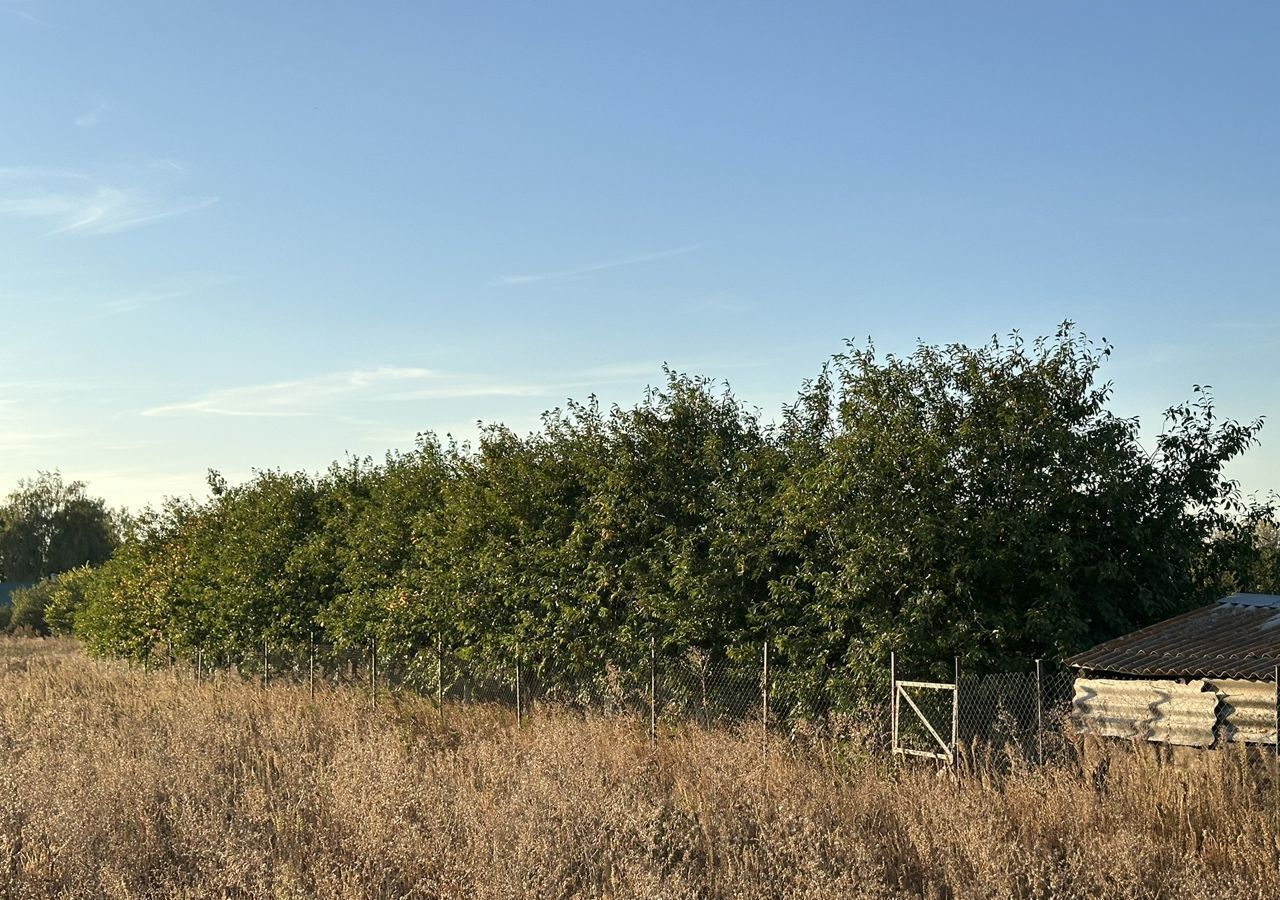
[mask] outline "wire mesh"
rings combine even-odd
[[[754,718],[762,718],[762,662],[743,663],[716,656],[704,649],[691,649],[677,655],[666,654],[657,661],[656,692],[657,719],[661,722],[696,722],[706,727],[738,725]]]
[[[1024,672],[994,673],[976,677],[962,676],[959,682],[957,719],[958,723],[958,743],[963,747],[998,751],[1008,758],[1041,761],[1060,752],[1064,746],[1066,718],[1070,710],[1074,677],[1070,670],[1045,664]]]
[[[667,650],[602,664],[593,673],[568,675],[551,659],[481,663],[440,647],[380,649],[374,641],[362,647],[302,640],[216,650],[155,648],[146,663],[153,669],[168,667],[194,678],[237,677],[257,682],[311,685],[313,689],[366,691],[375,699],[404,692],[446,705],[492,704],[509,709],[522,720],[550,707],[590,715],[629,716],[649,722],[657,729],[693,724],[708,728],[760,728],[774,737],[801,746],[819,742],[886,756],[893,746],[890,689],[858,690],[842,680],[798,667],[774,651],[766,679],[763,647],[728,652],[698,648]],[[992,752],[1033,761],[1054,758],[1069,742],[1073,672],[1048,663],[1024,671],[960,676],[956,691],[907,686],[899,700],[898,747],[942,753],[951,745],[954,714],[957,749],[962,753]]]

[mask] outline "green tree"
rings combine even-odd
[[[786,514],[778,539],[795,568],[779,573],[772,602],[793,658],[808,660],[818,677],[879,678],[892,649],[921,662],[940,662],[962,652],[968,665],[979,669],[1024,668],[1029,658],[1060,656],[1204,602],[1220,591],[1226,546],[1237,534],[1248,508],[1222,467],[1252,444],[1261,424],[1217,420],[1209,393],[1197,388],[1196,401],[1172,409],[1152,454],[1140,445],[1137,420],[1121,418],[1108,409],[1111,387],[1095,378],[1111,347],[1096,347],[1068,323],[1054,337],[1027,344],[1018,335],[980,347],[920,345],[910,357],[878,356],[874,347],[850,347],[789,411],[786,439],[795,460],[780,499]]]
[[[41,473],[34,479],[21,481],[0,507],[0,573],[6,581],[35,581],[83,564],[96,565],[108,559],[118,542],[118,534],[114,519],[103,500],[88,496],[85,483],[80,481],[64,482],[60,474],[55,471]]]
[[[1224,578],[1224,589],[1228,590],[1257,593],[1280,593],[1280,526],[1273,508],[1258,506],[1239,525],[1214,537],[1227,572]]]
[[[192,589],[196,557],[190,550],[190,533],[201,519],[201,510],[188,501],[170,499],[159,509],[147,509],[130,521],[122,543],[110,559],[83,581],[84,601],[74,615],[75,633],[92,653],[142,660],[179,630],[185,611],[201,599]]]
[[[1244,589],[1255,592],[1280,594],[1280,526],[1274,517],[1269,517],[1258,522],[1255,533],[1255,561],[1252,577],[1243,585]]]
[[[455,477],[449,483],[439,512],[419,519],[417,531],[424,552],[411,572],[414,593],[433,605],[433,626],[476,662],[542,664],[555,659],[559,677],[571,677],[597,664],[607,652],[616,630],[600,626],[612,619],[612,609],[591,586],[592,575],[585,570],[584,548],[593,540],[583,525],[596,479],[603,438],[599,410],[594,405],[546,415],[542,432],[522,437],[498,425],[485,430],[473,455],[453,447]]]
[[[389,649],[402,652],[434,645],[442,623],[433,613],[439,606],[438,578],[427,579],[427,587],[410,573],[432,569],[438,555],[424,531],[423,523],[440,513],[446,486],[454,476],[451,454],[431,435],[423,434],[414,452],[389,454],[379,467],[366,460],[353,460],[344,465],[334,465],[321,483],[323,524],[312,545],[311,554],[336,561],[338,568],[333,597],[317,619],[325,637],[354,647],[375,636]]]
[[[774,460],[756,412],[745,407],[727,387],[717,393],[710,380],[668,372],[665,388],[651,390],[635,409],[613,411],[604,477],[592,507],[591,526],[603,539],[592,550],[590,566],[609,587],[615,603],[625,604],[628,638],[642,648],[651,636],[678,649],[693,646],[717,651],[747,637],[751,611],[767,596],[770,548],[767,520],[773,484],[768,472]],[[756,618],[757,630],[768,624]]]
[[[44,615],[53,590],[54,584],[52,579],[44,579],[28,587],[16,589],[11,595],[12,607],[8,628],[10,632],[34,634],[40,636],[47,636],[50,632]]]
[[[68,570],[51,579],[52,585],[44,612],[45,620],[50,631],[54,634],[68,636],[74,634],[76,619],[80,611],[85,605],[94,580],[98,577],[98,570],[87,565]]]
[[[333,595],[337,566],[333,558],[313,552],[315,535],[322,529],[322,491],[308,474],[263,470],[241,485],[225,487],[216,472],[209,475],[213,496],[204,508],[177,511],[171,536],[164,543],[158,569],[171,587],[166,620],[160,623],[163,641],[176,647],[252,655],[260,652],[263,639],[276,644],[305,642],[317,616]]]

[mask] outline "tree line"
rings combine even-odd
[[[978,346],[920,344],[909,355],[880,354],[873,345],[852,344],[829,361],[771,424],[720,383],[671,371],[633,407],[604,409],[593,399],[550,411],[532,434],[488,425],[473,447],[423,433],[412,451],[338,462],[319,475],[265,469],[236,486],[211,471],[208,500],[172,499],[133,518],[109,561],[65,575],[46,612],[51,627],[77,634],[92,652],[141,659],[159,649],[250,656],[266,642],[304,644],[311,638],[356,647],[374,637],[391,652],[434,652],[439,645],[479,665],[518,661],[549,680],[597,675],[610,662],[692,647],[720,659],[753,658],[767,639],[790,669],[816,686],[871,684],[881,678],[891,650],[939,663],[960,652],[977,669],[1024,668],[1031,657],[1057,658],[1237,589],[1275,588],[1278,566],[1271,503],[1246,498],[1223,468],[1255,443],[1262,423],[1221,420],[1206,389],[1171,410],[1153,447],[1142,446],[1138,422],[1110,411],[1111,388],[1098,374],[1111,352],[1066,323],[1053,335],[1028,342],[1016,334]]]

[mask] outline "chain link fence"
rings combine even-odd
[[[971,754],[994,751],[1006,755],[1014,754],[1022,760],[1042,762],[1058,756],[1066,749],[1075,730],[1069,718],[1073,696],[1074,672],[1063,667],[1039,662],[1033,670],[1025,672],[995,673],[974,677],[961,676],[958,682],[957,701],[957,743]]]
[[[1061,751],[1069,741],[1073,673],[1059,666],[1036,662],[1023,672],[966,675],[961,664],[958,680],[909,689],[899,700],[895,724],[894,699],[901,685],[922,685],[902,680],[877,691],[862,691],[791,668],[785,659],[764,647],[744,657],[696,648],[675,652],[654,650],[635,659],[606,663],[589,675],[568,675],[549,660],[481,664],[438,646],[397,653],[372,643],[360,648],[310,640],[291,644],[265,642],[258,651],[159,653],[148,657],[147,667],[169,666],[196,679],[236,677],[266,684],[285,683],[307,687],[312,691],[342,690],[366,692],[372,705],[405,693],[430,699],[443,717],[451,705],[489,704],[509,711],[519,723],[550,707],[593,715],[630,716],[646,724],[655,741],[667,727],[692,724],[708,728],[756,729],[764,742],[781,740],[796,745],[835,744],[877,755],[946,750],[963,755],[996,754],[1043,762]]]

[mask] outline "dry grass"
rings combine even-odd
[[[1180,766],[1159,766],[1128,747],[1086,748],[1080,763],[1002,776],[973,773],[957,782],[924,766],[849,768],[776,748],[765,763],[755,737],[688,729],[665,736],[655,752],[635,722],[542,714],[519,730],[498,710],[452,710],[445,729],[425,701],[386,702],[373,712],[361,694],[326,693],[312,703],[305,689],[191,681],[88,660],[65,643],[0,643],[0,893],[9,897],[737,897],[1278,897],[1273,797],[1265,775],[1238,753],[1197,754]]]

